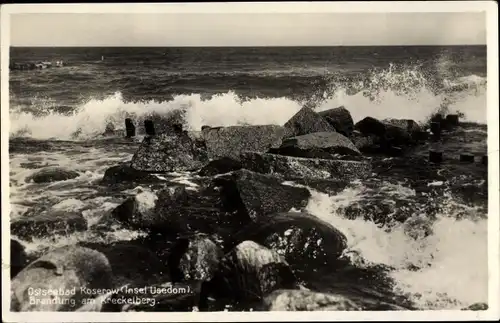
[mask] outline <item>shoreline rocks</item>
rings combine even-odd
[[[36,171],[31,175],[26,178],[26,182],[32,181],[35,183],[46,183],[58,181],[62,181],[75,178],[80,176],[78,172],[66,169],[62,167],[54,167],[47,167]]]
[[[342,106],[337,108],[326,110],[317,113],[323,118],[331,125],[335,128],[337,132],[347,137],[351,137],[354,127],[354,123],[351,115],[349,111],[344,107]]]
[[[334,132],[337,130],[332,126],[324,119],[317,113],[307,107],[301,109],[286,122],[284,126],[286,130],[285,138],[294,137],[304,135],[311,133],[320,132]]]

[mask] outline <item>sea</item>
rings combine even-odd
[[[140,188],[127,189],[119,194],[108,192],[99,182],[107,168],[131,159],[141,140],[141,128],[135,140],[103,137],[106,126],[112,123],[116,129],[124,129],[124,118],[140,119],[152,114],[168,114],[176,110],[184,110],[184,128],[199,131],[203,125],[216,126],[274,124],[282,125],[305,104],[319,111],[343,106],[349,110],[355,123],[366,117],[411,119],[424,124],[437,110],[460,114],[463,120],[481,126],[487,124],[486,91],[486,46],[358,46],[354,47],[188,47],[182,48],[10,47],[10,63],[63,61],[65,66],[34,70],[11,70],[9,75],[10,115],[9,139],[11,220],[21,216],[28,210],[39,207],[83,213],[90,226],[123,201],[123,195],[136,193]],[[444,202],[425,199],[416,204],[445,203],[432,226],[432,234],[415,240],[400,227],[383,228],[368,219],[344,217],[340,210],[364,197],[369,188],[360,183],[333,196],[313,191],[307,210],[335,226],[347,236],[350,249],[369,263],[387,266],[395,283],[394,289],[405,294],[421,309],[457,309],[488,300],[487,210],[469,205],[451,195]],[[40,254],[59,246],[85,241],[113,241],[134,239],[140,232],[111,228],[106,235],[97,237],[88,232],[25,241],[16,237],[32,255]],[[74,179],[46,184],[29,183],[25,179],[41,167],[58,165],[77,171],[81,175]],[[414,199],[416,191],[402,182],[383,185],[386,199]],[[475,217],[458,216],[457,205],[473,213]],[[177,174],[179,181],[189,181],[191,174]]]

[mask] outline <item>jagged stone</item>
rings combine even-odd
[[[354,123],[351,115],[349,111],[344,107],[342,106],[337,108],[326,110],[317,113],[322,117],[340,133],[345,136],[350,137],[353,131],[354,127]]]
[[[311,133],[320,132],[336,132],[335,128],[331,125],[317,113],[307,107],[301,109],[285,123],[284,127],[286,128],[286,138],[304,135]]]

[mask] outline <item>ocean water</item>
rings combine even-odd
[[[126,195],[135,194],[141,187],[114,193],[97,184],[107,168],[130,159],[141,139],[139,135],[135,141],[100,136],[110,122],[118,129],[124,128],[124,118],[140,119],[151,114],[167,114],[179,109],[185,112],[185,128],[199,131],[202,125],[223,126],[242,124],[283,124],[305,104],[319,111],[343,105],[350,111],[355,123],[368,115],[377,118],[402,118],[425,122],[435,111],[460,112],[465,121],[474,122],[478,127],[467,131],[482,133],[485,146],[486,102],[486,46],[411,46],[404,47],[156,48],[10,48],[10,63],[64,60],[64,67],[27,71],[10,70],[10,178],[11,218],[15,218],[34,207],[83,212],[90,225],[97,222],[101,216],[118,205]],[[367,183],[359,183],[334,196],[313,191],[308,210],[345,233],[349,241],[349,249],[370,263],[389,266],[398,291],[405,293],[422,309],[458,309],[476,302],[487,302],[487,210],[483,207],[467,204],[450,193],[438,201],[428,199],[416,205],[437,203],[442,206],[432,227],[432,235],[414,240],[403,227],[383,228],[368,220],[347,218],[341,213],[344,208],[364,198],[370,189]],[[93,236],[90,232],[21,242],[35,255],[61,245],[83,241],[132,239],[141,233],[110,228],[105,236]],[[49,184],[26,183],[26,178],[39,168],[57,164],[78,171],[80,176],[71,180]],[[402,181],[382,182],[378,189],[383,191],[387,200],[416,200],[416,191]],[[189,181],[191,174],[177,174],[179,181]],[[462,216],[465,211],[475,216]]]

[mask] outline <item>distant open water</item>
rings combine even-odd
[[[139,189],[110,193],[97,184],[107,168],[130,159],[138,144],[120,139],[103,139],[99,136],[109,122],[122,129],[125,117],[139,118],[152,113],[164,114],[177,109],[186,110],[185,127],[198,131],[202,125],[221,126],[240,124],[283,124],[306,103],[319,111],[344,105],[351,113],[355,123],[366,116],[413,119],[421,123],[440,108],[463,113],[465,120],[486,124],[486,46],[410,47],[325,47],[303,48],[11,48],[11,62],[64,61],[65,67],[31,71],[10,71],[10,133],[11,217],[17,217],[30,208],[41,206],[70,211],[82,211],[90,225],[123,200],[123,195],[132,194]],[[447,206],[433,227],[434,235],[419,241],[411,239],[400,229],[388,231],[362,219],[348,220],[341,216],[340,209],[358,199],[362,199],[368,188],[361,184],[333,196],[315,192],[307,208],[310,212],[331,223],[346,234],[351,248],[370,262],[391,266],[399,289],[410,294],[414,301],[423,309],[461,308],[475,302],[487,302],[487,210],[462,206],[477,215],[475,221],[468,218],[458,219],[455,206],[461,202],[450,196]],[[43,165],[61,165],[77,171],[82,175],[74,179],[49,185],[24,182],[26,177]],[[35,253],[76,241],[103,239],[84,233],[77,233],[70,236],[24,242],[30,252]],[[386,183],[386,190],[395,197],[413,199],[414,191],[403,183]],[[109,228],[105,241],[131,239],[139,233]],[[408,264],[430,264],[418,270],[408,270]],[[181,175],[178,180],[189,181],[189,174]]]

